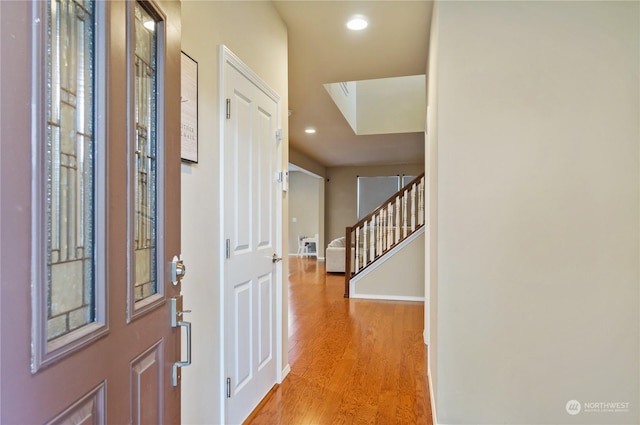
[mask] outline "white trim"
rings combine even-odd
[[[355,284],[364,277],[380,266],[424,233],[426,226],[422,226],[388,252],[378,260],[350,280],[350,283]],[[354,287],[351,287],[350,290],[351,291]],[[349,297],[354,299],[354,296]]]
[[[433,425],[438,425],[435,399],[434,394],[434,390],[432,381],[431,376],[431,368],[428,346],[427,349],[427,374],[429,389],[431,407],[432,417],[432,421]]]
[[[351,299],[363,299],[380,300],[401,301],[424,302],[426,298],[422,297],[410,296],[394,295],[372,294],[357,294],[351,292]]]
[[[288,166],[288,171],[292,171],[301,172],[313,177],[324,180],[324,177],[306,169],[302,168],[299,166],[289,161]]]
[[[288,364],[280,371],[280,378],[278,381],[279,384],[283,382],[283,381],[288,375],[291,371],[291,369],[290,364],[286,363]]]
[[[225,352],[226,347],[225,320],[226,311],[225,306],[225,295],[224,286],[225,280],[226,242],[224,237],[225,233],[224,218],[225,194],[224,163],[225,150],[224,147],[225,111],[226,107],[225,94],[225,50],[223,45],[220,45],[219,52],[218,67],[219,65],[218,74],[219,78],[218,95],[219,99],[218,106],[218,117],[219,121],[218,126],[219,132],[218,143],[219,153],[218,157],[219,173],[219,177],[218,202],[220,214],[219,223],[219,249],[218,249],[220,265],[219,270],[219,279],[220,285],[218,285],[219,301],[218,309],[219,313],[219,333],[220,337],[219,352],[219,374],[220,378],[219,403],[220,408],[218,423],[223,424],[226,422],[226,381]]]

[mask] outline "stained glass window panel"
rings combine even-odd
[[[95,296],[94,209],[95,205],[94,182],[95,168],[94,111],[95,17],[93,1],[53,0],[49,2],[48,15],[47,60],[47,137],[46,141],[47,257],[47,341],[52,340],[95,321]]]
[[[134,179],[135,193],[134,216],[134,270],[135,284],[134,295],[137,302],[157,293],[157,137],[157,40],[156,21],[152,16],[139,2],[135,4],[135,121],[136,125],[135,138],[135,162]]]

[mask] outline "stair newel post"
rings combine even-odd
[[[361,227],[357,226],[353,228],[354,236],[354,253],[353,257],[354,261],[354,272],[356,273],[359,271],[360,267],[360,233]]]
[[[352,227],[346,227],[345,249],[345,253],[346,257],[345,260],[345,287],[344,298],[349,298],[350,287],[351,269],[351,241]]]

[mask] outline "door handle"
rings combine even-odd
[[[272,263],[276,263],[280,261],[282,261],[282,257],[278,257],[277,254],[274,253],[272,257]]]
[[[177,298],[171,298],[171,327],[186,328],[186,353],[187,359],[183,361],[181,360],[173,364],[172,379],[172,385],[177,387],[181,377],[181,368],[191,365],[192,360],[191,353],[191,324],[192,323],[180,320],[185,313],[191,312],[191,310],[182,310],[182,295]]]
[[[187,344],[186,351],[187,359],[184,361],[179,361],[173,364],[172,383],[173,387],[177,386],[180,379],[179,369],[183,367],[190,366],[192,361],[191,356],[191,322],[177,321],[177,327],[184,327],[186,330],[186,338]]]

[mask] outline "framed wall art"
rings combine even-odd
[[[198,163],[198,66],[197,62],[182,51],[181,68],[181,157],[183,161]]]

